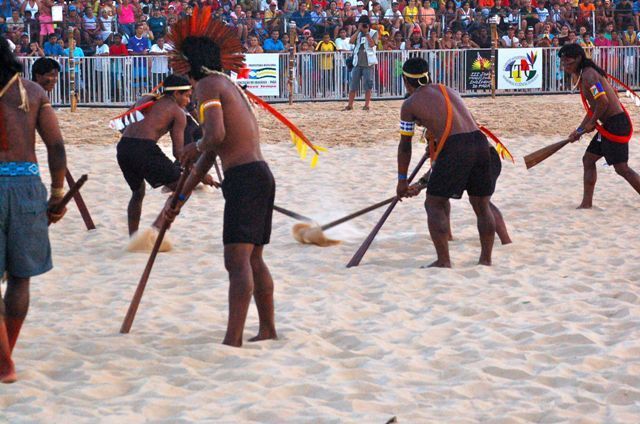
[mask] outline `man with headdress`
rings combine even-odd
[[[571,133],[568,138],[572,142],[579,140],[582,135],[597,130],[596,134],[592,139],[583,157],[584,177],[584,189],[582,202],[578,208],[591,208],[597,176],[596,162],[604,156],[608,164],[614,166],[616,173],[624,178],[636,191],[640,194],[640,176],[628,166],[629,142],[633,132],[630,118],[619,100],[616,92],[607,80],[607,74],[591,60],[587,58],[584,49],[576,44],[567,44],[560,49],[559,54],[564,70],[577,78],[586,114],[578,128]]]
[[[220,156],[225,177],[222,187],[225,203],[223,234],[225,266],[229,275],[229,315],[224,344],[238,347],[242,346],[244,326],[252,294],[255,299],[260,321],[258,334],[251,341],[277,338],[274,320],[273,283],[269,270],[263,259],[263,247],[269,243],[275,191],[275,181],[261,153],[258,124],[245,94],[223,71],[239,72],[243,62],[242,44],[233,31],[220,22],[209,20],[210,8],[195,9],[193,16],[179,21],[169,34],[174,46],[172,65],[175,71],[188,74],[195,83],[195,96],[198,102],[199,117],[203,131],[203,137],[193,148],[187,147],[183,162],[189,162],[196,154],[202,153],[178,197],[181,201],[174,210],[168,202],[164,212],[165,218],[172,221],[197,183],[215,163],[216,156]]]
[[[466,190],[476,215],[481,244],[480,265],[490,265],[496,225],[506,234],[506,227],[499,211],[491,204],[490,199],[495,189],[499,169],[494,162],[499,163],[499,157],[477,125],[475,120],[457,92],[443,85],[431,83],[427,62],[421,58],[411,58],[403,64],[403,77],[409,96],[402,104],[400,122],[400,141],[398,149],[398,172],[397,195],[401,197],[418,195],[419,190],[417,186],[408,187],[407,172],[411,157],[411,142],[416,124],[429,129],[437,143],[430,143],[429,150],[432,163],[432,171],[428,180],[425,207],[428,217],[428,228],[437,253],[437,260],[430,266],[451,267],[448,245],[450,235],[449,210],[449,198],[459,199]]]
[[[61,219],[67,209],[58,214],[53,212],[63,198],[66,163],[65,149],[57,119],[44,90],[35,83],[19,77],[23,67],[12,54],[6,40],[0,36],[0,200],[0,275],[7,273],[8,283],[4,298],[0,303],[0,382],[11,383],[17,378],[11,355],[28,310],[30,278],[44,273],[52,269],[51,250],[48,235],[48,225]],[[35,150],[35,134],[37,130],[46,146],[51,177],[51,191],[48,203],[46,189],[41,181]]]
[[[164,94],[160,96],[150,94],[142,96],[133,108],[113,120],[112,125],[119,130],[124,130],[122,137],[117,146],[117,159],[124,177],[132,192],[128,207],[128,225],[130,237],[138,230],[145,190],[145,180],[154,188],[166,186],[174,189],[181,172],[180,167],[176,165],[165,155],[157,144],[158,140],[169,131],[172,140],[174,157],[180,157],[184,144],[184,133],[187,121],[184,109],[190,101],[192,86],[186,78],[175,75],[171,75],[165,79],[163,86]]]

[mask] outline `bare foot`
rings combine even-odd
[[[501,241],[502,246],[503,245],[507,245],[512,243],[512,240],[510,239],[508,239],[504,241]]]
[[[275,330],[270,330],[268,331],[259,331],[258,335],[248,340],[250,342],[256,342],[265,340],[269,340],[271,339],[276,340],[278,339],[277,334]]]
[[[444,268],[451,268],[451,264],[450,261],[443,261],[437,260],[427,266],[426,267],[427,268],[437,267]],[[422,267],[422,268],[426,268],[424,267]]]
[[[589,204],[583,202],[575,209],[590,209],[592,208],[592,204],[589,203]]]
[[[242,341],[238,342],[233,342],[226,339],[224,339],[222,343],[222,344],[227,345],[232,347],[236,347],[238,348],[242,347]]]
[[[490,259],[483,259],[481,258],[478,263],[478,265],[491,266],[492,264]]]
[[[17,381],[17,376],[13,362],[9,362],[8,366],[3,366],[1,370],[0,371],[0,382],[6,384],[8,384],[13,383]]]

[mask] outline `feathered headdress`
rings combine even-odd
[[[175,48],[170,54],[171,67],[179,74],[187,75],[191,69],[189,61],[183,52],[185,39],[189,37],[205,37],[211,40],[219,47],[221,59],[222,68],[228,71],[238,72],[242,67],[244,60],[243,47],[241,41],[234,30],[221,21],[213,20],[211,7],[207,6],[202,8],[195,7],[191,16],[184,17],[174,24],[167,36],[168,42]]]

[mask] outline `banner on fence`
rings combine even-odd
[[[498,49],[497,89],[521,89],[542,88],[542,77],[543,71],[542,56],[542,48],[520,48],[518,49]]]
[[[466,77],[465,82],[466,86],[466,90],[474,91],[479,90],[491,90],[491,54],[490,50],[471,50],[466,50]]]
[[[237,76],[237,82],[242,85],[246,84],[248,89],[253,93],[259,96],[280,96],[279,85],[280,80],[279,58],[279,54],[247,54],[245,57],[245,64],[246,68]]]

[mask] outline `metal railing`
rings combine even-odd
[[[123,57],[89,57],[74,59],[76,70],[76,82],[79,106],[129,106],[136,102],[140,94],[148,92],[162,81],[169,71],[165,56],[127,56]],[[475,90],[467,88],[468,50],[447,50],[377,51],[378,64],[373,66],[374,84],[372,95],[373,99],[395,99],[404,97],[405,92],[402,80],[402,64],[410,57],[422,57],[427,61],[434,82],[442,83],[457,90],[464,96],[478,96],[491,95],[490,90]],[[293,95],[294,101],[344,100],[348,96],[350,75],[346,66],[346,60],[350,54],[345,52],[325,53],[305,53],[296,54]],[[587,51],[595,62],[610,74],[634,88],[640,87],[640,47],[595,47]],[[545,94],[571,92],[571,81],[561,68],[556,48],[542,48],[543,76],[541,89],[513,90],[497,90],[496,94]],[[69,58],[59,58],[62,69],[59,82],[51,95],[53,104],[60,106],[69,105]],[[289,55],[285,53],[279,55],[279,95],[264,98],[273,102],[287,101],[289,97],[288,81]],[[22,58],[27,76],[35,58]],[[361,88],[357,95],[364,94]]]

